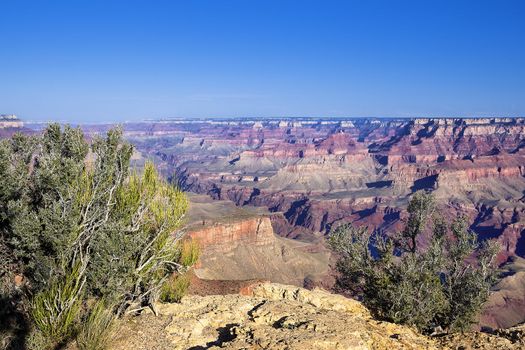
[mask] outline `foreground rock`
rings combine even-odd
[[[406,349],[491,350],[495,349],[512,350],[523,349],[525,345],[525,326],[498,331],[493,335],[476,332],[449,335],[436,338],[429,338],[408,327],[375,320],[371,317],[370,313],[360,302],[317,289],[312,291],[296,287],[271,283],[266,283],[242,288],[241,294],[185,297],[180,304],[158,304],[158,317],[150,313],[126,319],[119,324],[118,334],[110,346],[111,350],[216,349],[285,349],[289,350],[310,349],[366,349],[381,350]]]
[[[193,296],[184,298],[181,304],[158,304],[160,317],[155,318],[150,314],[131,319],[124,322],[112,349],[211,349],[215,348],[234,349],[438,349],[437,345],[431,340],[406,327],[372,319],[368,310],[359,302],[319,290],[310,291],[300,288],[276,284],[264,284],[245,290],[250,296],[238,295],[214,296],[199,297]]]

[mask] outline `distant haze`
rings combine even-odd
[[[79,122],[100,122],[175,117],[364,116],[376,117],[451,116],[525,116],[525,2],[520,0],[490,1],[405,1],[247,0],[195,1],[35,1],[0,1],[0,114],[15,114],[25,120],[55,120]]]

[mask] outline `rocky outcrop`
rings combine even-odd
[[[230,223],[210,223],[208,227],[204,221],[203,227],[198,229],[193,229],[188,232],[188,236],[192,239],[197,241],[202,248],[209,253],[213,252],[220,253],[229,253],[233,251],[241,245],[249,245],[255,247],[273,244],[276,240],[269,217],[255,217]]]
[[[297,350],[308,349],[343,350],[444,349],[478,349],[482,350],[503,349],[514,350],[523,347],[523,330],[518,328],[500,332],[500,336],[475,332],[434,338],[429,338],[408,327],[382,321],[375,320],[360,302],[318,289],[310,290],[285,285],[264,283],[245,288],[244,295],[187,296],[183,298],[180,304],[157,304],[159,317],[155,318],[150,314],[120,321],[118,335],[110,346],[110,350],[137,349],[267,349],[271,350],[284,349]]]
[[[338,349],[437,349],[435,343],[411,329],[393,324],[372,319],[367,309],[356,301],[319,290],[310,291],[296,287],[273,284],[263,284],[253,288],[250,296],[235,295],[196,297],[185,297],[180,304],[161,304],[157,306],[159,315],[171,318],[156,337],[164,339],[171,349]],[[111,348],[115,350],[137,348],[129,338],[129,333],[124,329]],[[128,322],[141,322],[140,318]],[[122,328],[128,327],[125,323]]]
[[[252,280],[265,280],[302,286],[307,282],[322,283],[328,273],[330,253],[321,243],[310,243],[300,242],[276,236],[274,232],[270,216],[259,211],[238,208],[231,201],[214,201],[204,196],[191,196],[189,219],[191,223],[186,229],[188,238],[197,241],[202,250],[194,271],[198,278],[205,280],[231,280],[235,281]]]
[[[195,269],[195,273],[199,278],[207,280],[245,280],[260,279],[303,286],[307,281],[316,281],[320,283],[324,280],[329,268],[329,253],[326,248],[317,245],[292,241],[275,235],[269,217],[247,219],[236,223],[226,224],[216,224],[209,228],[190,232],[190,237],[197,240],[202,248],[201,255]]]

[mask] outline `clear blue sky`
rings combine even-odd
[[[525,0],[383,1],[275,0],[96,1],[43,1],[0,0],[0,113],[15,113],[26,119],[49,119],[79,121],[115,121],[162,117],[255,116],[417,116],[525,115]]]

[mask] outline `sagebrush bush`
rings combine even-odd
[[[191,280],[189,272],[176,273],[172,274],[164,283],[160,291],[160,299],[165,302],[179,302],[186,293],[190,285]],[[200,252],[200,245],[194,240],[184,240],[179,242],[178,246],[179,248],[179,254],[178,261],[186,268],[194,265],[198,260]]]
[[[25,350],[52,350],[56,348],[56,343],[44,335],[42,333],[38,328],[32,328],[26,336],[25,335],[24,342]],[[16,347],[12,347],[9,349],[19,349]],[[24,349],[24,347],[20,347],[20,349]]]
[[[79,270],[79,264],[71,272],[66,275],[64,281],[60,280],[52,283],[48,288],[36,294],[32,301],[31,313],[35,324],[42,334],[49,340],[58,343],[64,340],[73,334],[75,324],[79,320],[82,303],[82,285],[78,278]]]
[[[482,306],[489,296],[490,287],[494,283],[495,273],[494,261],[498,248],[495,242],[478,242],[475,234],[469,230],[465,218],[460,216],[448,223],[436,212],[433,195],[417,192],[412,198],[408,207],[409,218],[403,231],[392,237],[376,234],[370,235],[367,228],[357,228],[347,225],[337,228],[331,235],[329,242],[339,256],[337,267],[339,272],[338,283],[339,288],[360,297],[377,317],[398,323],[414,326],[424,332],[432,332],[437,326],[453,332],[467,329],[474,321]]]
[[[183,240],[180,244],[180,255],[179,259],[178,259],[183,266],[188,267],[193,266],[197,261],[199,257],[200,253],[200,247],[198,242],[194,240]]]
[[[180,243],[181,236],[176,234],[184,219],[188,204],[187,196],[160,176],[151,162],[147,162],[142,172],[130,172],[130,163],[133,147],[123,139],[121,128],[111,129],[105,137],[95,136],[88,144],[81,129],[51,124],[39,135],[24,136],[20,134],[0,141],[0,250],[0,287],[1,295],[11,295],[14,288],[11,282],[13,276],[22,275],[27,282],[20,293],[25,293],[23,300],[32,300],[25,308],[42,334],[59,342],[71,335],[80,313],[80,305],[87,299],[104,299],[107,307],[119,317],[131,309],[135,311],[153,306],[165,281],[173,274],[183,273],[196,258],[195,250]]]

